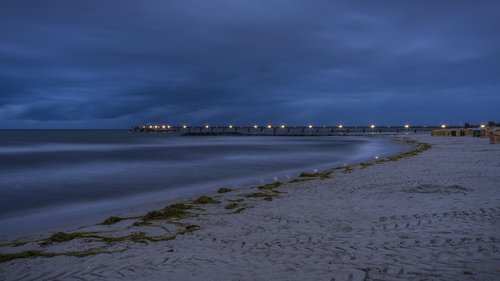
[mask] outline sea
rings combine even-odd
[[[0,240],[15,237],[27,237],[53,230],[69,230],[79,226],[98,223],[110,215],[134,215],[177,201],[213,192],[222,187],[233,188],[245,188],[275,181],[286,181],[297,176],[302,172],[313,172],[368,160],[402,151],[406,146],[375,137],[317,136],[183,136],[173,133],[134,133],[127,130],[0,130]]]

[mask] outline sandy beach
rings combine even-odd
[[[306,174],[290,183],[279,183],[243,190],[222,190],[194,202],[187,200],[177,205],[136,218],[110,218],[105,225],[85,226],[72,234],[64,233],[50,237],[36,237],[29,241],[16,241],[0,246],[0,280],[500,280],[500,145],[490,145],[488,139],[417,136],[409,135],[413,139],[433,146],[425,152],[421,144],[418,155],[407,155],[347,168],[343,167],[315,175]]]

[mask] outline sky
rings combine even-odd
[[[477,123],[500,120],[500,1],[423,0],[419,1],[247,0],[101,0],[97,1],[79,0],[1,0],[0,5],[0,128],[125,128],[139,124],[239,125],[244,124],[334,125],[341,123],[348,125],[384,124],[397,125],[408,123],[417,125]]]

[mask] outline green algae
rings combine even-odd
[[[295,183],[304,182],[316,179],[317,178],[295,178],[287,182],[291,183]]]
[[[227,193],[233,191],[233,189],[227,188],[222,187],[224,188],[219,188],[217,191],[217,193]]]
[[[262,185],[257,187],[260,190],[268,190],[275,191],[272,189],[279,187],[283,185],[285,183],[277,181],[272,183]]]
[[[239,204],[234,202],[230,203],[225,206],[225,209],[234,209],[239,207]]]
[[[216,204],[220,202],[208,196],[204,195],[192,201],[193,204]]]
[[[115,216],[112,216],[107,218],[100,224],[105,225],[110,225],[115,224],[125,219],[126,218],[123,218]]]
[[[277,195],[264,192],[257,192],[253,193],[250,193],[242,195],[245,196],[247,198],[259,198],[266,201],[272,201],[273,199],[273,197],[277,197]]]

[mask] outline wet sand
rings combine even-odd
[[[111,225],[90,226],[80,229],[82,235],[66,242],[33,241],[26,244],[4,245],[0,249],[3,254],[35,250],[41,252],[23,252],[34,255],[45,253],[68,253],[51,257],[20,258],[0,263],[0,280],[500,280],[500,159],[500,145],[490,145],[488,139],[410,136],[419,141],[432,144],[432,148],[415,156],[345,169],[334,170],[330,176],[323,175],[310,180],[252,190],[241,190],[209,195],[220,203],[190,205],[190,216],[173,220],[154,220],[141,224],[141,219],[127,219]],[[103,241],[102,236],[117,238],[113,241]]]

